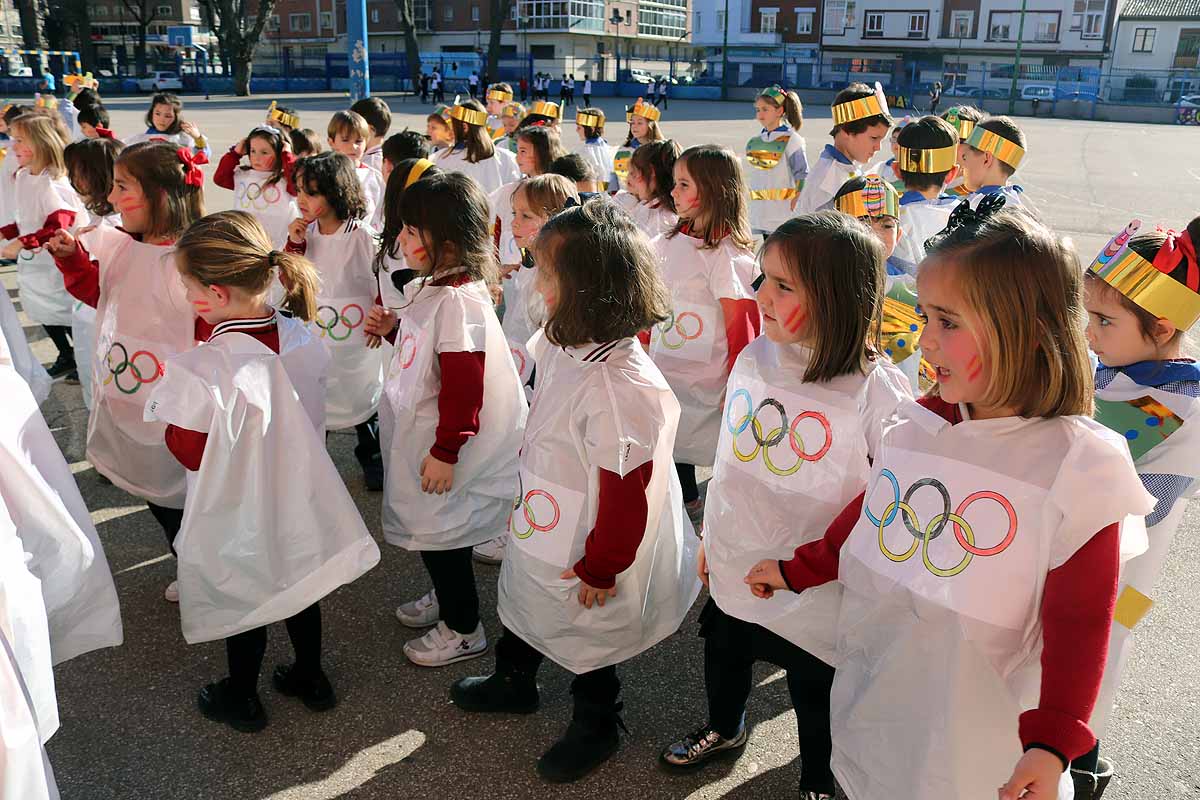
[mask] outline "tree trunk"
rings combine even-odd
[[[136,74],[139,76],[145,75],[147,71],[147,42],[148,24],[139,23],[137,49],[135,55]]]
[[[22,30],[24,49],[31,50],[44,49],[41,27],[37,8],[38,0],[19,0],[18,4],[19,16]]]
[[[505,23],[511,16],[513,0],[491,0],[490,9],[490,31],[487,60],[487,73],[494,81],[498,76],[498,64],[500,52],[502,31]],[[486,86],[484,90],[486,97]]]
[[[233,68],[233,90],[235,95],[243,97],[250,96],[250,85],[253,62],[253,54],[240,49],[234,57]]]
[[[420,90],[420,54],[418,41],[415,28],[412,0],[395,0],[399,13],[399,22],[404,35],[406,60],[409,77],[412,83],[412,90],[414,94],[418,94]]]

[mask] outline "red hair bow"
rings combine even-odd
[[[1188,266],[1186,282],[1187,287],[1195,292],[1200,292],[1200,265],[1198,265],[1195,247],[1188,232],[1180,234],[1172,230],[1166,230],[1166,240],[1160,248],[1153,261],[1154,267],[1165,274],[1170,274],[1186,259]]]
[[[185,183],[198,188],[203,186],[204,179],[200,165],[209,163],[209,159],[203,151],[194,153],[189,148],[178,148],[177,156],[187,169],[185,176]]]
[[[97,134],[98,138],[111,139],[115,139],[115,136],[112,130],[98,125],[93,127]]]

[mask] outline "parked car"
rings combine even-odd
[[[1033,100],[1050,101],[1056,99],[1055,86],[1047,84],[1029,84],[1021,88],[1021,99],[1026,100]]]
[[[970,96],[977,99],[996,98],[1005,99],[1009,97],[1009,90],[1006,88],[974,88],[970,90]]]
[[[631,68],[629,77],[630,81],[635,83],[648,84],[654,80],[648,72],[642,69],[636,68]]]
[[[139,91],[145,91],[182,90],[183,86],[178,74],[173,71],[156,71],[151,73],[146,77],[138,79],[137,84]]]
[[[1179,100],[1177,106],[1185,108],[1200,108],[1200,94],[1182,96]]]
[[[1099,102],[1099,95],[1093,92],[1079,91],[1063,93],[1058,99],[1061,101],[1068,101],[1094,103]]]

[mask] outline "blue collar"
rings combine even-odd
[[[990,185],[984,186],[976,190],[975,194],[989,195],[1003,192],[1004,187],[999,185]]]
[[[790,126],[786,124],[783,124],[773,130],[769,131],[765,128],[762,129],[762,134],[764,135],[776,133],[781,132],[786,132],[790,131]]]
[[[899,203],[902,206],[924,201],[927,199],[923,194],[915,190],[909,190],[900,196]]]
[[[452,147],[452,152],[456,152],[461,151],[466,149],[466,143],[457,143]]]
[[[1169,383],[1182,382],[1200,382],[1200,363],[1190,359],[1177,359],[1179,360],[1144,361],[1119,367],[1109,367],[1100,362],[1097,370],[1098,374],[1102,370],[1112,370],[1123,373],[1138,385],[1150,387],[1158,387]]]
[[[633,137],[630,142],[627,146],[632,150],[637,149],[641,144],[639,140]]]
[[[606,145],[607,143],[602,137],[596,136],[585,140],[585,144],[594,145],[596,144],[601,145]]]
[[[907,275],[908,273],[903,267],[904,262],[898,259],[894,255],[888,257],[885,267],[886,267],[886,274],[890,276]]]
[[[824,149],[822,155],[827,156],[840,163],[847,165],[852,165],[853,161],[844,155],[831,144],[826,144]]]

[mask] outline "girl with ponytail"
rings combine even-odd
[[[755,116],[762,129],[760,133],[749,140],[746,146],[747,174],[750,191],[750,218],[753,232],[768,235],[793,215],[809,169],[805,149],[805,142],[798,132],[802,124],[802,105],[795,91],[785,91],[776,85],[762,89],[755,101]]]

